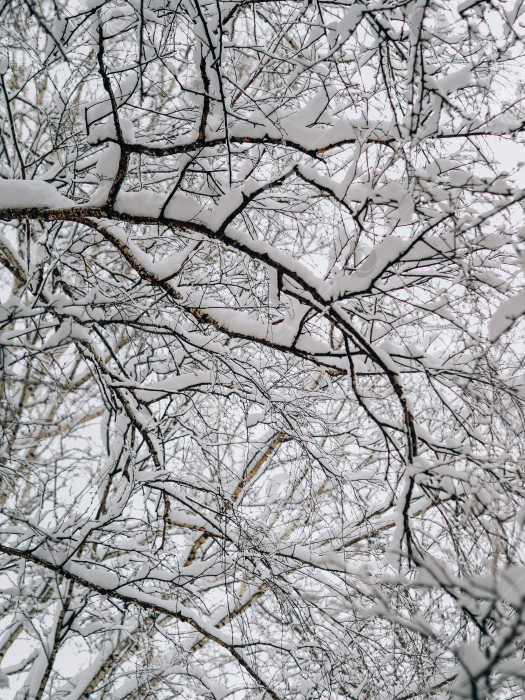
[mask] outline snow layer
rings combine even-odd
[[[48,183],[40,180],[20,180],[2,179],[0,182],[0,208],[20,208],[33,207],[56,208],[60,207],[71,206],[73,202],[59,193],[57,189]]]
[[[514,323],[520,316],[525,315],[525,289],[503,302],[494,314],[489,324],[489,337],[491,342],[495,342],[500,336],[511,328]]]

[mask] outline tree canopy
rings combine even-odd
[[[520,0],[84,0],[5,0],[0,7],[0,680],[5,696],[19,700],[154,699],[259,700],[518,698],[525,692],[525,460],[524,281],[525,229],[523,176],[525,4]]]

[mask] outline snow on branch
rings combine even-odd
[[[344,1],[94,0],[84,3],[24,2],[0,6],[0,608],[0,686],[9,700],[172,698],[315,700],[334,698],[507,698],[523,696],[525,414],[523,251],[524,18],[522,2]]]

